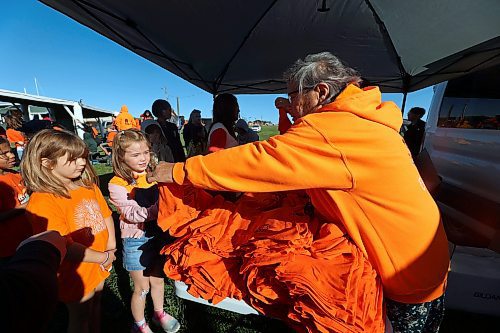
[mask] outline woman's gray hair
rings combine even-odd
[[[319,83],[323,82],[329,86],[330,90],[329,96],[322,104],[330,103],[349,83],[359,84],[362,80],[357,71],[345,65],[335,56],[328,52],[320,52],[322,53],[313,54],[306,56],[304,60],[299,59],[284,73],[284,78],[288,84],[292,83],[298,87],[298,93],[301,95],[304,89],[313,88]]]

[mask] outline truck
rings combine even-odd
[[[427,120],[424,147],[430,157],[441,180],[441,183],[435,197],[441,212],[451,251],[451,262],[446,299],[446,306],[453,309],[500,316],[500,73],[500,66],[496,66],[436,85]]]

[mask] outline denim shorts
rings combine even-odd
[[[163,245],[154,237],[148,237],[144,236],[140,238],[122,238],[123,248],[123,266],[128,271],[143,271],[149,269],[153,269],[153,266],[162,265],[162,261],[163,257],[159,253]]]

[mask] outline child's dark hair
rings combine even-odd
[[[159,118],[159,117],[161,110],[172,110],[172,108],[169,102],[165,100],[161,99],[158,99],[154,101],[152,105],[152,111],[153,115],[157,118]]]
[[[211,129],[213,125],[219,122],[224,125],[231,136],[235,137],[234,124],[236,120],[232,109],[238,107],[237,99],[234,95],[227,93],[223,93],[215,97],[213,105],[213,120],[212,124],[210,128]]]

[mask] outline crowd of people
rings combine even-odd
[[[56,300],[66,304],[69,315],[68,332],[100,332],[101,293],[118,254],[134,283],[131,300],[132,332],[152,332],[145,314],[145,301],[150,293],[154,309],[151,321],[166,332],[178,332],[181,323],[164,309],[164,277],[186,282],[190,293],[216,303],[227,297],[243,299],[261,313],[284,321],[299,332],[380,332],[437,332],[444,313],[443,300],[449,264],[448,245],[437,207],[422,180],[399,131],[402,125],[401,112],[393,102],[382,102],[379,88],[364,85],[358,73],[327,52],[300,58],[285,74],[288,98],[276,98],[275,105],[279,113],[279,134],[263,142],[240,117],[237,97],[226,93],[214,97],[212,124],[206,129],[199,110],[193,110],[182,130],[171,121],[173,110],[168,101],[159,99],[137,121],[124,105],[99,145],[93,128],[85,124],[83,140],[72,132],[45,124],[29,136],[23,134],[22,115],[8,115],[6,137],[0,137],[0,288],[14,290],[22,283],[26,287],[18,304],[24,314],[36,306],[28,291],[41,287],[32,281],[45,281],[48,305],[37,327],[45,328]],[[119,214],[119,223],[115,223],[90,160],[99,147],[109,156],[114,176],[108,183],[109,199]],[[1,320],[7,327],[22,314],[14,314]],[[18,269],[29,272],[16,281]],[[20,161],[20,173],[13,170],[18,157]],[[34,270],[44,260],[46,269]],[[120,242],[115,238],[115,228],[119,228]],[[30,251],[41,251],[38,260]]]

